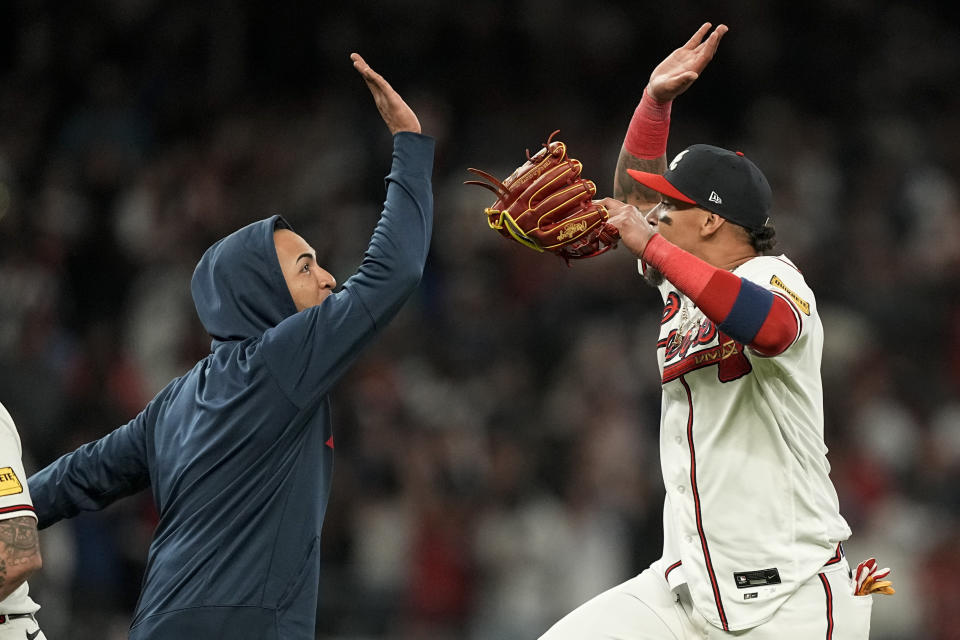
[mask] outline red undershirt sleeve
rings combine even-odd
[[[764,355],[775,356],[786,350],[797,338],[800,327],[788,302],[749,280],[743,279],[726,270],[715,267],[678,247],[656,234],[649,241],[642,255],[643,260],[663,273],[665,277],[696,304],[711,321],[724,333]]]
[[[625,149],[633,156],[640,159],[654,159],[665,155],[670,124],[671,102],[661,103],[654,100],[644,88],[642,98],[635,111],[628,128],[624,143]]]

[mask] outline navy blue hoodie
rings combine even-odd
[[[83,511],[100,509],[119,498],[150,487],[160,514],[130,635],[134,640],[169,638],[314,640],[319,578],[319,537],[330,490],[333,448],[328,392],[363,348],[394,315],[419,284],[431,237],[433,139],[401,132],[394,137],[394,153],[383,213],[358,272],[318,306],[297,313],[279,265],[273,239],[274,227],[286,225],[278,215],[249,225],[210,246],[196,267],[191,289],[200,318],[213,339],[211,353],[184,375],[172,381],[127,425],[62,457],[28,480],[41,529]]]

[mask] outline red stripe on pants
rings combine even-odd
[[[826,640],[832,640],[832,635],[834,623],[833,618],[832,591],[828,580],[825,574],[820,573],[819,576],[824,588],[826,599],[826,607],[827,629],[825,636]]]

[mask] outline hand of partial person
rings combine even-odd
[[[661,103],[670,102],[689,88],[713,57],[723,36],[729,29],[726,25],[720,24],[710,33],[712,23],[704,23],[688,42],[668,55],[652,72],[647,87],[650,97]]]
[[[376,105],[385,123],[392,134],[404,131],[421,133],[421,127],[417,116],[402,98],[382,76],[371,68],[369,64],[357,53],[351,53],[350,57],[354,67],[364,79],[374,99]]]
[[[875,593],[890,595],[895,593],[890,580],[884,580],[890,573],[890,568],[884,568],[880,569],[874,557],[869,559],[859,563],[854,575],[856,585],[855,590],[855,595],[860,596],[871,595]]]
[[[622,243],[639,259],[642,255],[648,242],[657,232],[656,228],[648,222],[645,215],[637,207],[612,198],[608,197],[596,202],[606,208],[609,213],[608,223],[617,229]]]

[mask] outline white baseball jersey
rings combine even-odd
[[[673,588],[686,582],[696,609],[714,626],[730,631],[751,628],[768,620],[790,595],[835,556],[839,542],[847,539],[851,531],[839,512],[837,493],[830,479],[823,434],[823,411],[820,366],[824,337],[813,294],[794,265],[783,256],[752,258],[733,272],[787,300],[801,328],[793,344],[777,357],[763,357],[728,337],[668,281],[660,287],[665,303],[657,351],[662,378],[660,452],[665,489],[663,557],[653,565]]]
[[[23,516],[35,517],[22,462],[21,442],[12,418],[6,409],[0,403],[0,520]],[[0,614],[13,614],[34,613],[41,607],[29,597],[29,585],[25,582],[0,603]]]

